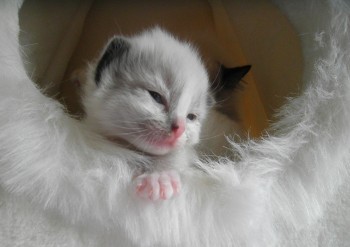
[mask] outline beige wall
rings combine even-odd
[[[254,136],[258,136],[267,127],[274,110],[283,104],[284,97],[298,93],[298,89],[302,72],[302,57],[298,38],[289,22],[274,5],[267,1],[261,0],[252,1],[234,0],[211,1],[197,0],[188,1],[184,0],[163,1],[159,0],[141,1],[114,1],[102,0],[90,2],[86,1],[39,1],[27,0],[21,12],[21,26],[24,31],[21,40],[23,44],[35,44],[27,47],[28,59],[32,63],[28,67],[36,81],[41,85],[54,84],[51,94],[61,96],[72,112],[79,112],[77,89],[68,79],[75,69],[84,67],[87,62],[95,59],[108,38],[115,34],[131,34],[155,25],[161,26],[198,46],[211,73],[216,74],[219,62],[228,67],[252,64],[253,69],[245,78],[246,85],[243,91],[235,94],[225,103],[228,111],[232,109],[238,111],[242,120],[240,124]]]

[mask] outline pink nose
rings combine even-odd
[[[174,121],[171,127],[171,129],[173,133],[175,138],[179,138],[183,133],[185,130],[184,122],[180,120],[175,120],[177,121]]]

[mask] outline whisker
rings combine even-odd
[[[155,122],[157,122],[162,121],[156,118],[152,118],[146,117],[144,118],[139,118],[133,119],[133,121],[118,120],[117,119],[118,123],[123,123],[138,124],[142,121]]]
[[[214,79],[210,82],[209,81],[210,88],[213,84],[214,86],[215,81],[218,79],[221,69],[222,66],[221,63],[217,71]]]
[[[205,140],[207,140],[222,136],[226,136],[224,132],[223,133],[212,136],[206,136],[202,138],[200,138],[200,141]]]
[[[114,124],[113,127],[116,128],[120,129],[135,130],[142,130],[142,128],[136,127],[121,126]]]
[[[211,91],[214,95],[221,91],[224,87],[224,86],[221,82],[217,82],[214,88],[211,88]],[[211,83],[210,81],[210,86],[214,85],[215,82],[218,78],[222,69],[221,70],[222,65],[220,63],[220,66],[213,81]]]
[[[140,130],[138,131],[124,132],[118,134],[122,135],[135,134],[140,134],[141,132],[141,134],[145,132],[147,130]]]
[[[221,104],[229,100],[230,98],[231,97],[227,97],[225,98],[215,102],[215,106],[218,107],[223,105]]]
[[[140,140],[140,141],[144,140],[148,141],[148,136],[151,134],[149,133],[144,134],[146,135],[141,135],[137,136],[136,140]]]

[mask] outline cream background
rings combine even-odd
[[[198,46],[210,72],[214,76],[220,62],[228,67],[252,64],[252,69],[244,79],[246,83],[243,91],[237,93],[224,103],[227,109],[238,112],[243,129],[249,132],[250,136],[257,137],[267,128],[275,110],[282,105],[286,97],[298,94],[303,65],[299,40],[291,24],[276,6],[267,0],[241,1],[237,0],[207,1],[201,0],[183,1],[166,1],[154,0],[145,2],[139,1],[128,1],[120,2],[104,0],[100,1],[39,1],[27,0],[20,12],[20,25],[22,30],[20,40],[28,55],[24,60],[30,62],[25,65],[34,81],[46,89],[47,94],[62,100],[72,114],[80,112],[76,87],[68,80],[74,70],[85,66],[87,62],[95,59],[108,38],[116,34],[130,35],[156,25],[161,26],[183,39],[188,40]]]

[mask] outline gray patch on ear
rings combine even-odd
[[[124,39],[120,37],[116,37],[109,43],[97,65],[95,73],[95,82],[98,87],[102,76],[102,72],[108,67],[110,63],[116,59],[118,59],[130,49],[130,44]]]

